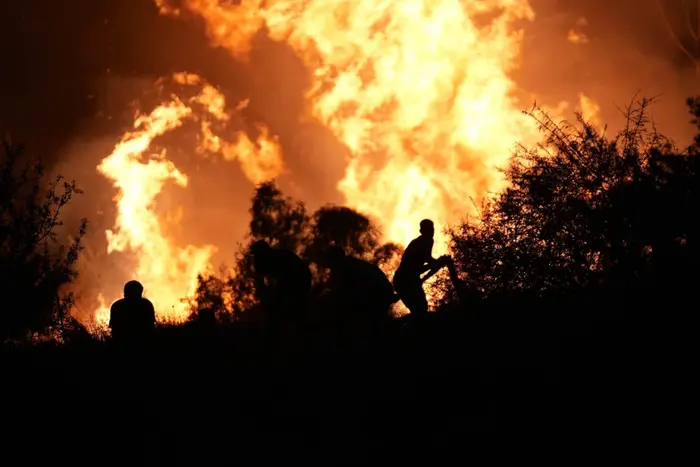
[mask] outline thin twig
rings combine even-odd
[[[661,15],[663,21],[667,29],[667,31],[675,42],[678,48],[684,52],[691,60],[697,64],[697,57],[688,50],[683,44],[679,37],[670,23],[667,16],[666,11],[662,4],[661,0],[657,0],[656,4],[658,5]]]
[[[691,36],[696,42],[697,44],[698,39],[698,35],[696,34],[694,25],[693,24],[691,19],[690,10],[686,10],[685,15],[686,20],[688,29]]]

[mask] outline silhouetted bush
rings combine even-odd
[[[6,142],[0,147],[0,296],[4,299],[0,315],[0,338],[23,338],[29,333],[43,332],[53,325],[61,327],[68,321],[72,298],[71,294],[62,293],[62,289],[76,278],[75,263],[82,248],[81,242],[86,230],[86,220],[82,221],[75,237],[68,246],[61,245],[57,236],[57,228],[63,225],[60,216],[62,208],[68,204],[74,195],[80,193],[74,182],[65,182],[60,175],[47,183],[42,164],[23,161],[21,147],[13,146]]]
[[[678,151],[669,140],[657,132],[647,117],[648,100],[642,100],[627,108],[627,125],[612,138],[602,134],[579,116],[577,124],[556,123],[539,108],[529,112],[546,136],[545,144],[536,148],[518,148],[505,172],[508,188],[483,204],[479,219],[471,219],[451,229],[451,250],[461,277],[468,289],[489,297],[523,292],[535,297],[550,293],[570,293],[605,286],[606,290],[624,290],[650,282],[675,270],[674,278],[696,237],[692,212],[697,204],[697,143],[686,150]],[[697,116],[700,107],[690,99],[691,113]]]

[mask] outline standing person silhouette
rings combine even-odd
[[[311,288],[311,273],[308,266],[292,251],[280,248],[272,248],[265,240],[259,240],[251,245],[251,252],[253,256],[256,279],[256,293],[266,314],[267,323],[271,338],[278,339],[282,336],[282,331],[288,331],[299,326],[305,315]]]
[[[425,219],[420,222],[420,236],[411,241],[404,252],[399,266],[394,275],[393,281],[394,289],[413,317],[419,319],[428,313],[428,302],[422,285],[423,283],[422,274],[430,270],[430,276],[445,265],[445,256],[438,259],[433,258],[432,253],[434,242],[434,224],[430,219]]]
[[[126,283],[124,287],[124,298],[118,300],[111,305],[109,326],[113,337],[116,341],[128,343],[141,343],[150,338],[155,328],[156,320],[154,305],[147,299],[142,296],[144,288],[140,282],[134,280]]]

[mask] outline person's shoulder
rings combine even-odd
[[[147,298],[143,297],[141,297],[140,302],[144,307],[154,308],[154,306],[152,302]]]
[[[117,310],[126,306],[126,299],[122,298],[112,303],[111,307],[111,310]]]
[[[406,248],[406,251],[419,249],[425,246],[425,243],[426,237],[422,236],[422,235],[415,238],[410,242]]]

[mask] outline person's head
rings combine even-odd
[[[256,269],[265,269],[269,265],[271,248],[269,244],[264,240],[258,240],[252,244],[250,250],[253,257],[255,263]]]
[[[144,290],[142,285],[137,281],[133,280],[126,283],[124,287],[124,297],[128,299],[135,298],[141,298]]]
[[[434,224],[431,220],[427,219],[425,219],[420,222],[420,232],[422,236],[427,236],[425,237],[433,238],[434,236]]]
[[[334,245],[329,247],[326,251],[326,262],[329,268],[334,269],[338,267],[346,257],[345,251],[341,247]]]

